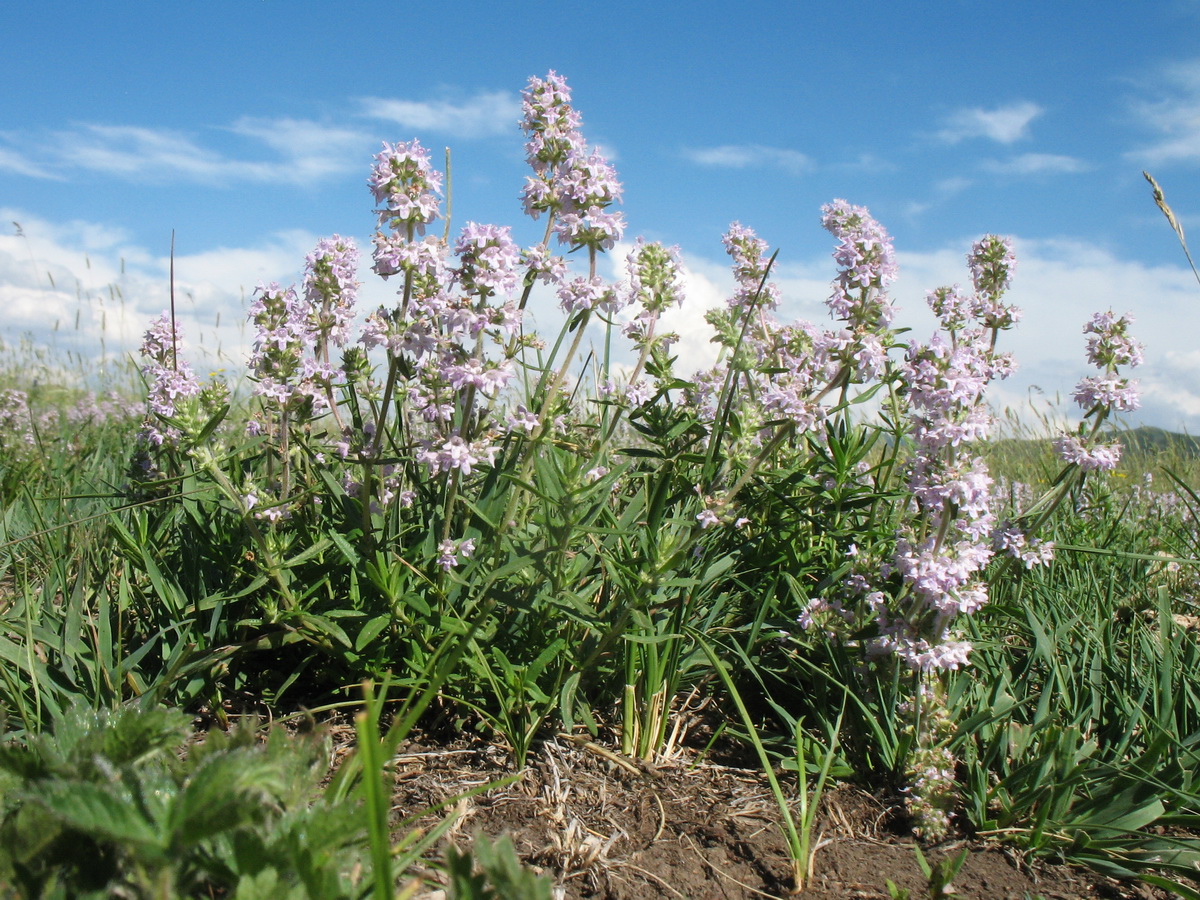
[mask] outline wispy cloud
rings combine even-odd
[[[262,164],[252,164],[229,159],[214,151],[201,146],[190,136],[170,130],[140,127],[88,124],[73,132],[61,132],[57,135],[60,148],[56,158],[60,164],[113,175],[158,180],[168,176],[210,182],[223,180],[231,177],[261,179],[267,177],[267,167]]]
[[[698,165],[722,168],[779,168],[794,174],[799,174],[810,171],[814,168],[814,163],[807,155],[794,150],[751,144],[746,145],[724,145],[707,148],[689,148],[682,151],[685,157]]]
[[[514,133],[521,114],[521,103],[518,96],[510,92],[482,92],[462,102],[447,101],[419,101],[371,97],[360,99],[362,115],[371,118],[389,121],[418,132],[432,132],[460,138],[476,138]]]
[[[24,176],[45,179],[56,179],[60,177],[33,162],[16,150],[10,148],[0,147],[0,172],[8,172]]]
[[[1087,171],[1092,167],[1085,162],[1069,156],[1039,153],[1027,153],[1005,160],[988,160],[981,165],[985,170],[993,173],[1010,175],[1071,174]]]
[[[943,141],[953,143],[972,138],[984,138],[1008,145],[1028,136],[1030,123],[1044,112],[1043,108],[1034,103],[1026,101],[990,109],[975,107],[958,110],[949,116],[938,136]]]
[[[370,137],[366,132],[312,121],[287,118],[267,119],[245,117],[237,121],[232,129],[235,133],[259,142],[278,153],[281,159],[291,170],[291,178],[281,179],[301,182],[312,181],[346,171],[358,165],[362,148],[370,143]]]
[[[164,128],[90,123],[80,124],[45,137],[25,136],[18,140],[24,152],[0,149],[0,168],[35,177],[64,178],[73,170],[101,173],[130,180],[157,183],[183,181],[225,186],[244,182],[265,183],[308,184],[354,168],[370,141],[366,133],[306,120],[242,118],[223,131],[248,140],[247,147],[216,147],[217,141],[204,142],[194,134]],[[40,161],[35,167],[27,162],[32,156]]]
[[[910,201],[904,208],[904,212],[909,218],[918,219],[930,210],[972,187],[975,181],[961,176],[952,176],[936,182],[933,186],[934,195],[930,199]]]
[[[1158,165],[1166,163],[1200,161],[1200,59],[1168,66],[1156,84],[1150,86],[1159,98],[1139,101],[1134,104],[1134,112],[1143,123],[1160,136],[1156,141],[1127,153],[1125,157],[1143,165]]]

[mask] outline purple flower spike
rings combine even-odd
[[[872,218],[865,207],[852,206],[842,199],[822,207],[822,225],[841,242],[833,255],[841,270],[827,303],[834,316],[852,326],[874,331],[889,325],[893,315],[892,304],[885,291],[896,278],[897,268],[891,237],[883,227]]]
[[[383,150],[375,156],[376,163],[368,182],[376,201],[381,207],[379,213],[381,225],[388,222],[392,228],[406,230],[411,227],[417,234],[423,234],[425,225],[433,221],[439,213],[439,195],[442,182],[442,175],[432,168],[429,152],[415,140],[410,143],[383,144]]]

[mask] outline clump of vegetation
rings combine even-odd
[[[910,828],[930,842],[962,829],[1170,888],[1186,896],[1200,846],[1182,830],[1198,821],[1199,654],[1187,631],[1200,502],[1183,474],[1119,470],[1122,448],[1107,426],[1139,401],[1129,373],[1142,359],[1128,316],[1104,310],[1082,326],[1091,373],[1075,389],[1083,420],[1046,441],[1028,466],[990,437],[989,384],[1013,371],[1001,342],[1020,314],[1005,298],[1016,267],[1010,241],[987,234],[965,254],[972,289],[936,288],[928,296],[941,327],[923,343],[895,328],[888,288],[897,270],[890,236],[866,209],[836,200],[821,211],[835,245],[828,325],[778,322],[769,245],[736,222],[724,237],[738,289],[708,316],[721,356],[707,372],[678,373],[662,312],[687,298],[677,251],[638,239],[616,284],[600,278],[597,261],[625,235],[616,170],[585,141],[565,80],[550,72],[525,90],[526,212],[546,225],[539,242],[522,248],[508,227],[466,223],[455,240],[425,233],[440,216],[442,177],[419,142],[384,144],[370,176],[377,220],[372,270],[397,288],[394,305],[356,314],[358,247],[339,235],[321,241],[307,259],[302,286],[261,285],[254,295],[249,404],[237,404],[227,383],[195,377],[178,324],[166,312],[149,326],[141,351],[146,398],[133,422],[124,404],[54,417],[16,389],[0,395],[0,483],[4,504],[0,565],[0,703],[9,715],[1,872],[25,896],[118,889],[132,896],[393,896],[433,839],[394,835],[380,773],[418,720],[478,732],[506,748],[518,773],[541,738],[559,730],[612,740],[622,756],[652,763],[669,745],[680,698],[708,691],[726,704],[732,727],[760,756],[785,822],[797,891],[812,874],[814,808],[829,777],[886,786],[906,799]],[[396,684],[408,700],[381,738],[382,699],[369,690],[355,760],[320,794],[312,742],[215,733],[179,754],[187,718],[159,706],[207,712],[223,726],[229,698],[249,696],[268,707],[357,705],[362,682]],[[515,866],[510,848],[480,845],[478,864],[452,854],[444,870],[458,896],[534,896],[548,888]],[[531,301],[558,300],[561,329],[542,338],[525,318]],[[802,801],[798,823],[775,768],[796,772]]]

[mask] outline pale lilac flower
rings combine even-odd
[[[995,550],[999,553],[1004,553],[1018,560],[1028,569],[1048,564],[1054,559],[1054,546],[1053,542],[1038,538],[1031,539],[1020,529],[1010,523],[1006,523],[993,533],[993,542]]]
[[[437,293],[426,285],[440,287],[449,284],[448,265],[446,261],[446,248],[443,242],[431,235],[419,240],[410,241],[405,234],[394,232],[386,234],[377,231],[373,237],[374,249],[374,271],[385,279],[395,275],[404,274],[419,280],[418,287],[425,287],[417,293],[424,295]]]
[[[511,229],[507,226],[482,225],[468,221],[455,245],[455,251],[460,257],[459,281],[466,292],[488,297],[494,294],[507,295],[516,290],[520,283],[518,269],[521,259],[520,249],[511,239]]]
[[[976,305],[974,298],[961,292],[958,285],[943,287],[927,293],[926,298],[928,305],[941,322],[943,328],[951,332],[961,330],[973,317]]]
[[[1063,435],[1054,442],[1055,453],[1066,463],[1077,465],[1085,472],[1093,471],[1106,472],[1114,470],[1119,462],[1121,453],[1120,443],[1088,445],[1081,437],[1074,435]]]
[[[522,262],[531,274],[546,284],[556,285],[564,281],[568,273],[566,262],[562,256],[552,254],[544,245],[538,245],[523,251]]]
[[[730,307],[741,309],[753,306],[775,309],[779,302],[779,288],[772,282],[764,282],[770,261],[767,252],[769,246],[750,229],[734,221],[721,240],[733,261],[733,272],[737,287],[734,296],[727,301]]]
[[[978,294],[991,298],[997,298],[1008,290],[1011,285],[1013,271],[1016,265],[1016,259],[1011,240],[995,235],[986,235],[974,244],[967,258],[975,289]]]
[[[589,279],[582,277],[578,277],[560,285],[557,291],[561,307],[569,314],[573,314],[595,308],[601,304],[607,294],[611,293],[612,289],[599,276]]]
[[[640,380],[627,386],[625,392],[625,397],[630,406],[635,408],[640,407],[649,401],[654,395],[654,390],[644,380]]]
[[[507,420],[507,425],[510,432],[515,432],[522,429],[526,434],[532,434],[535,429],[539,426],[540,421],[537,415],[531,412],[523,405],[518,405],[515,411],[510,413]]]
[[[1128,379],[1109,376],[1087,376],[1078,383],[1072,396],[1079,406],[1085,410],[1100,406],[1113,411],[1132,411],[1139,408],[1140,400],[1136,384],[1131,384]]]
[[[596,249],[610,249],[623,235],[625,224],[622,214],[608,211],[608,207],[621,199],[622,188],[610,163],[596,151],[588,151],[580,130],[581,119],[570,103],[570,92],[564,79],[551,71],[545,79],[532,78],[523,94],[522,130],[527,134],[527,158],[535,173],[526,183],[522,198],[527,213],[536,220],[544,211],[556,215],[554,229],[560,241],[573,247],[587,246]]]
[[[309,304],[309,327],[322,343],[331,342],[338,347],[344,347],[349,338],[349,326],[352,320],[359,282],[355,281],[359,256],[356,244],[352,239],[335,235],[330,238],[321,239],[314,250],[306,259],[305,298]]]
[[[1009,289],[1016,263],[1011,240],[995,235],[987,235],[975,243],[967,259],[976,293],[976,316],[985,327],[998,331],[1009,329],[1019,321],[1022,312],[1016,307],[1002,302],[1001,297]]]
[[[865,207],[852,206],[842,199],[822,207],[822,225],[841,242],[833,255],[841,270],[827,303],[834,316],[854,326],[876,331],[889,325],[893,315],[893,307],[886,291],[897,275],[897,265],[890,235],[869,213]]]
[[[471,558],[475,552],[476,543],[474,537],[457,541],[448,539],[441,542],[438,548],[439,555],[436,563],[446,572],[460,564],[460,558],[465,559]]]
[[[446,472],[457,471],[467,477],[481,464],[493,464],[499,448],[484,440],[468,442],[458,435],[453,435],[438,444],[434,441],[424,442],[415,455],[417,461],[427,464],[431,476]]]
[[[411,233],[423,234],[425,226],[436,218],[439,212],[439,195],[443,176],[432,167],[429,152],[415,140],[410,143],[383,144],[383,150],[375,156],[375,165],[368,182],[379,207],[380,224],[388,223],[391,228]]]
[[[587,246],[608,250],[612,248],[623,235],[626,223],[623,214],[619,212],[608,213],[603,206],[594,204],[586,207],[573,207],[559,216],[554,230],[560,242],[574,247]]]
[[[581,118],[571,105],[571,93],[565,79],[551,70],[544,79],[532,77],[522,95],[522,116],[521,127],[528,137],[526,148],[528,162],[537,174],[546,173],[563,163],[571,152],[582,150]],[[536,218],[540,209],[530,213]]]
[[[1111,369],[1121,366],[1137,367],[1143,360],[1143,346],[1128,335],[1128,328],[1134,321],[1132,315],[1126,314],[1118,318],[1111,311],[1095,313],[1092,318],[1084,327],[1084,333],[1090,335],[1087,341],[1087,356],[1090,363],[1099,369]]]

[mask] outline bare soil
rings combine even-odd
[[[457,802],[458,820],[445,838],[464,850],[478,834],[510,837],[523,863],[554,879],[556,900],[741,900],[794,897],[787,847],[768,785],[759,770],[700,761],[687,749],[655,767],[632,761],[605,747],[561,736],[540,746],[517,781]],[[830,789],[822,801],[816,833],[820,846],[805,897],[814,900],[888,900],[888,879],[916,900],[928,897],[928,881],[920,871],[912,838],[906,835],[902,809],[896,802],[844,784]],[[924,849],[931,863],[968,849],[968,858],[952,885],[959,900],[1083,900],[1162,900],[1168,893],[1142,885],[1117,882],[1087,871],[1025,858],[1011,846],[956,840]],[[398,821],[413,816],[427,827],[446,814],[425,815],[421,812],[468,791],[514,774],[507,753],[485,742],[464,740],[450,745],[414,741],[395,760],[394,814]],[[440,890],[422,895],[422,900],[439,900]]]

